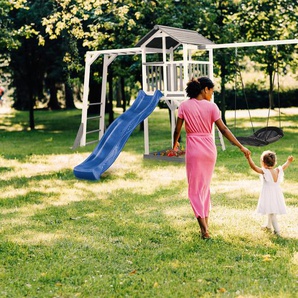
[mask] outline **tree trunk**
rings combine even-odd
[[[121,107],[123,106],[122,101],[122,94],[121,79],[119,78],[117,78],[115,86],[115,93],[114,91],[116,103],[116,107]]]
[[[110,70],[110,72],[108,74],[108,81],[109,89],[108,96],[107,109],[109,116],[109,126],[114,120],[113,103],[113,79],[112,70]]]
[[[88,114],[92,114],[99,115],[100,113],[100,106],[99,104],[101,96],[101,88],[102,88],[101,84],[97,82],[93,79],[91,75],[90,74],[89,90],[89,94],[88,99],[91,104],[95,103],[99,103],[98,104],[92,105],[89,106],[88,110]],[[102,99],[105,100],[107,99]]]
[[[274,93],[273,95],[274,84],[273,80],[274,80],[273,72],[271,70],[269,73],[269,109],[274,109],[275,106],[274,101]]]
[[[101,77],[102,73],[101,67],[95,64],[90,69],[90,73],[89,90],[88,99],[90,103],[95,105],[90,105],[88,109],[88,114],[100,115],[100,111],[100,107],[99,103],[101,99],[101,96],[102,84],[93,78],[95,77],[94,73],[98,72]],[[101,100],[103,101],[107,100],[105,98]],[[104,117],[104,115],[101,115],[102,116]]]
[[[226,124],[225,111],[226,113],[226,94],[225,81],[225,77],[222,77],[221,82],[221,103],[220,107],[221,111],[221,117],[224,123]]]
[[[50,81],[49,83],[50,95],[50,99],[48,104],[48,108],[52,110],[57,110],[61,109],[61,108],[58,102],[57,91],[57,89],[54,81]]]
[[[32,88],[30,88],[29,91],[29,98],[30,102],[29,113],[29,117],[30,129],[33,130],[35,129],[34,112],[34,108],[35,102],[33,95]]]
[[[226,124],[225,111],[226,113],[226,90],[225,86],[226,80],[226,67],[224,63],[222,63],[221,66],[221,102],[220,106],[221,112],[221,117],[224,123]]]
[[[71,85],[70,86],[69,82],[65,82],[65,99],[66,109],[73,109],[75,108],[73,92]]]
[[[127,111],[126,110],[126,101],[125,86],[125,80],[123,76],[121,78],[121,87],[122,99],[123,103],[122,108],[123,106],[123,112]]]

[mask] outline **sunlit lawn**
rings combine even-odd
[[[199,238],[199,230],[187,198],[187,188],[184,164],[180,163],[144,159],[143,133],[137,128],[129,139],[123,151],[108,171],[104,173],[99,181],[93,182],[75,179],[72,169],[91,153],[95,145],[71,150],[80,121],[80,110],[51,112],[35,111],[36,131],[28,131],[28,112],[0,112],[0,190],[0,297],[297,297],[298,283],[298,205],[297,160],[286,172],[283,186],[289,213],[278,218],[283,237],[278,238],[261,230],[262,217],[254,213],[260,188],[259,177],[249,169],[246,161],[239,150],[225,141],[226,151],[218,150],[218,160],[212,184],[212,196],[213,206],[210,218],[211,241],[204,241]],[[266,147],[250,147],[257,163],[263,149],[271,149],[277,152],[279,162],[283,163],[290,153],[297,157],[297,109],[283,109],[281,119],[285,135],[283,139]],[[162,150],[171,146],[170,126],[167,111],[157,109],[149,118],[151,151]],[[240,113],[237,123],[237,133],[251,134],[250,120]],[[266,125],[267,111],[254,111],[254,123],[256,128]],[[227,113],[229,125],[234,128],[233,112]],[[271,125],[278,125],[278,114],[273,112]]]

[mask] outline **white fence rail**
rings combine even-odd
[[[208,62],[194,61],[190,63],[189,62],[187,71],[188,75],[188,79],[184,80],[184,67],[185,67],[183,62],[171,62],[165,64],[161,62],[149,62],[145,63],[146,67],[146,91],[153,92],[158,89],[159,90],[174,92],[183,92],[185,88],[185,82],[192,78],[192,77],[207,76],[209,75],[209,66]],[[166,67],[167,86],[167,90],[165,90],[164,77],[164,67]]]

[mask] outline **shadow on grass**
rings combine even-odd
[[[0,181],[1,185],[10,185],[15,187],[16,188],[24,188],[28,186],[33,181],[37,181],[35,182],[41,181],[48,180],[49,185],[51,184],[51,180],[57,179],[65,181],[70,181],[76,179],[74,175],[72,170],[66,169],[65,170],[53,171],[47,174],[41,174],[31,175],[27,177],[26,176],[16,177],[11,178],[4,181]]]
[[[164,215],[163,210],[169,207],[170,201],[160,203],[165,190],[161,190],[153,196],[139,196],[127,191],[121,191],[112,194],[105,200],[73,202],[65,206],[51,206],[30,217],[33,226],[28,225],[18,229],[15,238],[21,237],[24,231],[24,244],[18,244],[13,241],[0,242],[0,253],[10,249],[5,257],[17,259],[18,263],[7,261],[12,269],[23,268],[23,275],[19,276],[18,282],[22,284],[31,276],[35,276],[35,281],[28,290],[31,295],[50,286],[52,295],[59,291],[53,284],[62,283],[64,295],[72,293],[72,288],[83,293],[89,289],[84,288],[84,281],[93,276],[92,288],[88,293],[94,296],[122,296],[126,293],[132,296],[142,294],[142,297],[183,297],[216,295],[220,289],[224,289],[233,297],[237,295],[273,296],[279,288],[279,296],[294,293],[296,276],[291,269],[291,256],[298,244],[296,239],[287,239],[269,238],[270,245],[266,246],[250,241],[246,237],[235,235],[229,239],[219,236],[210,241],[199,240],[197,224],[194,220],[187,222],[184,229],[175,225],[170,217]],[[41,232],[58,235],[48,242],[38,238],[33,246],[31,240],[26,244],[26,233],[28,229],[37,235]],[[158,284],[158,293],[154,286],[155,282]],[[34,273],[29,272],[34,265]],[[182,201],[173,203],[179,205]],[[74,287],[73,280],[77,280]]]
[[[51,291],[51,295],[58,296],[59,290],[58,284],[63,284],[63,294],[71,296],[78,292],[92,296],[110,297],[115,296],[170,297],[212,296],[217,294],[220,289],[225,289],[233,297],[241,295],[272,296],[278,288],[280,295],[293,293],[296,284],[290,282],[296,278],[291,267],[291,256],[298,244],[296,239],[284,239],[268,238],[268,245],[264,245],[252,240],[249,235],[238,234],[217,236],[211,241],[204,241],[199,238],[199,228],[191,213],[189,202],[178,194],[181,188],[173,183],[150,194],[138,194],[133,190],[121,189],[108,193],[104,199],[96,199],[92,191],[85,193],[83,200],[56,206],[46,206],[42,209],[34,209],[34,214],[27,217],[26,225],[13,225],[3,233],[1,237],[11,239],[0,242],[1,258],[9,265],[8,272],[18,272],[18,268],[22,268],[21,272],[13,275],[21,286],[31,280],[30,287],[24,287],[20,289],[23,295],[32,296]],[[44,193],[32,192],[38,204]],[[66,180],[71,180],[69,176],[71,172],[67,170],[60,178]],[[85,288],[90,279],[92,275],[92,287]],[[236,208],[249,208],[248,203]],[[3,286],[7,293],[13,290]],[[35,200],[23,203],[36,204]],[[188,211],[183,212],[185,205]],[[50,179],[47,175],[43,179]],[[14,217],[19,217],[17,212]]]
[[[12,167],[0,167],[0,173],[9,172],[9,171],[13,171],[15,169]]]
[[[42,192],[35,191],[31,191],[23,195],[18,195],[13,197],[7,198],[2,198],[0,201],[0,207],[3,208],[19,208],[26,205],[27,206],[31,204],[39,204],[43,203],[42,197],[43,199],[44,193]]]

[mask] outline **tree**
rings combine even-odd
[[[13,23],[10,17],[10,12],[13,7],[22,7],[22,1],[15,1],[12,3],[7,0],[0,0],[0,84],[7,80],[8,73],[7,72],[7,67],[9,64],[9,53],[12,49],[16,49],[20,44],[17,38],[18,34],[18,28],[13,28]]]
[[[198,18],[197,27],[200,33],[215,43],[231,43],[236,41],[240,38],[239,31],[239,27],[237,26],[236,19],[239,7],[238,1],[230,0],[218,0],[216,1],[204,0],[201,6],[200,18]],[[226,123],[225,115],[226,107],[226,84],[234,79],[235,71],[235,56],[232,49],[220,49],[214,51],[214,72],[221,78],[220,85],[221,83],[220,97],[219,101],[222,114],[222,120]]]
[[[0,28],[5,30],[0,30],[0,49],[3,56],[5,49],[12,49],[21,44],[20,52],[12,51],[18,61],[17,54],[26,58],[26,50],[33,49],[34,56],[39,58],[35,72],[40,78],[38,83],[34,85],[33,101],[42,100],[45,77],[48,85],[53,95],[50,101],[50,108],[58,107],[58,103],[55,99],[55,84],[64,84],[67,96],[67,106],[71,107],[73,103],[71,93],[72,82],[83,76],[84,56],[86,50],[133,47],[139,39],[147,33],[155,24],[159,24],[195,30],[217,43],[255,40],[285,34],[297,34],[297,9],[293,2],[289,0],[262,1],[250,0],[219,0],[215,1],[207,0],[200,1],[200,5],[194,5],[193,1],[187,0],[144,0],[120,0],[116,1],[102,0],[62,0],[58,1],[48,0],[27,1],[23,0],[14,1],[0,0],[1,8]],[[141,73],[140,61],[134,57],[127,57],[112,64],[113,79],[110,83],[122,89],[117,93],[125,100],[125,90],[122,85],[128,86],[126,90],[134,88],[135,77],[140,81]],[[223,112],[223,120],[225,113],[225,87],[234,74],[234,55],[232,50],[223,49],[214,51],[215,72],[221,77],[221,108]],[[17,104],[21,101],[29,102],[21,92],[24,88],[17,87]],[[19,69],[23,69],[24,61],[19,61],[19,65],[12,65],[16,74]],[[97,88],[90,88],[90,96],[93,91],[97,93],[100,88],[101,81],[96,79]],[[21,81],[25,74],[21,74],[14,79]],[[282,59],[284,48],[279,48],[279,54]],[[10,32],[14,32],[16,37],[12,38]],[[268,64],[268,73],[273,68]],[[271,33],[264,37],[266,31]]]
[[[298,35],[297,22],[297,7],[292,0],[246,0],[241,2],[241,12],[239,15],[238,23],[240,28],[241,35],[245,37],[247,41],[259,41],[270,40],[291,39]],[[273,98],[275,73],[279,71],[278,67],[283,68],[291,61],[294,50],[294,46],[288,45],[278,46],[278,48],[270,46],[266,47],[254,48],[250,50],[249,55],[251,59],[259,63],[261,69],[269,76],[269,107],[274,109],[274,102]]]
[[[30,128],[34,129],[34,120],[33,111],[37,102],[48,102],[48,108],[53,109],[60,109],[60,104],[57,97],[57,85],[65,85],[66,108],[74,108],[70,72],[67,68],[67,64],[65,58],[67,53],[71,47],[71,41],[67,35],[62,35],[58,38],[53,40],[47,36],[41,23],[42,18],[50,13],[53,9],[52,1],[38,0],[36,1],[26,1],[27,6],[22,6],[17,9],[12,6],[8,15],[10,19],[11,25],[18,33],[15,38],[19,45],[9,51],[9,66],[7,69],[11,74],[11,85],[14,89],[14,107],[17,109],[29,109],[30,113]],[[47,97],[48,93],[50,98],[49,102]]]
[[[43,19],[43,24],[45,27],[45,32],[49,35],[51,39],[56,39],[62,34],[66,33],[84,47],[90,50],[116,48],[133,47],[137,42],[144,32],[148,33],[148,28],[152,28],[156,21],[158,15],[163,16],[162,10],[156,7],[163,5],[167,5],[172,1],[133,1],[129,0],[125,1],[83,1],[76,1],[61,1],[57,2],[54,12]],[[141,72],[140,61],[134,57],[127,57],[116,60],[110,67],[110,74],[113,73],[113,76],[109,75],[109,101],[107,105],[108,109],[112,107],[111,101],[113,97],[112,91],[114,86],[120,86],[120,91],[114,94],[120,94],[124,102],[122,107],[126,108],[126,100],[124,84],[131,89],[136,88],[135,80],[131,77],[141,78]],[[90,82],[89,99],[91,103],[93,100],[98,101],[98,94],[101,88],[101,81],[92,75]],[[100,60],[92,66],[94,74],[101,71],[96,67],[101,65],[102,61]],[[110,115],[109,120],[113,121],[113,111],[106,110]],[[88,109],[92,111],[97,107],[92,105],[93,109]],[[139,64],[139,68],[134,66]],[[121,84],[116,84],[119,80]]]
[[[18,28],[14,28],[9,14],[12,8],[24,7],[21,3],[25,1],[13,1],[13,3],[10,2],[12,1],[4,0],[0,0],[0,54],[0,59],[7,59],[7,55],[10,50],[16,48],[20,45],[19,44],[18,40],[14,37],[18,35]]]

